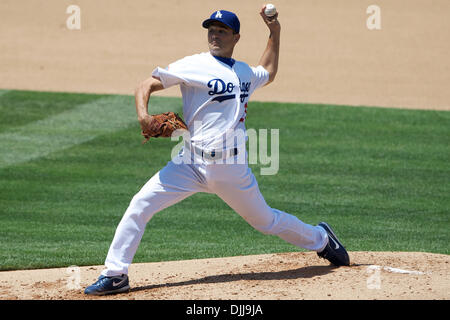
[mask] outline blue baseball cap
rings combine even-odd
[[[232,29],[235,33],[239,33],[240,29],[240,22],[238,18],[235,13],[229,11],[223,10],[218,10],[211,14],[210,18],[205,20],[202,24],[203,28],[208,28],[211,23],[216,21],[224,24]]]

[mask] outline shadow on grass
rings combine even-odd
[[[329,266],[312,266],[299,268],[291,270],[268,272],[257,272],[234,274],[225,274],[209,276],[197,279],[188,280],[184,281],[167,283],[136,287],[131,289],[130,292],[137,292],[139,291],[156,289],[166,287],[177,287],[201,284],[207,284],[224,283],[238,281],[254,281],[277,280],[284,280],[304,278],[311,278],[327,274],[334,271],[337,267],[331,265]]]

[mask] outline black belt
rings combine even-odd
[[[216,150],[206,151],[197,147],[193,146],[189,144],[185,144],[186,148],[191,151],[194,150],[194,153],[200,156],[204,159],[212,160],[221,159],[225,159],[229,157],[232,157],[238,154],[238,148],[234,148],[225,150]]]

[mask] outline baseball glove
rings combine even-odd
[[[167,112],[165,113],[151,115],[151,120],[147,126],[142,129],[142,134],[146,139],[142,142],[145,143],[151,138],[164,137],[171,137],[173,132],[178,129],[183,129],[188,130],[187,126],[179,115],[173,112]]]

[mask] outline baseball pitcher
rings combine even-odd
[[[349,265],[349,256],[331,228],[324,221],[315,226],[304,223],[295,216],[269,206],[265,201],[260,191],[256,180],[246,160],[245,141],[241,142],[226,137],[228,133],[238,130],[245,130],[246,106],[254,90],[265,86],[274,81],[278,68],[280,40],[280,25],[277,13],[269,17],[264,13],[265,5],[259,13],[270,32],[266,47],[257,66],[253,67],[232,58],[234,49],[240,39],[240,23],[236,14],[225,10],[216,10],[201,24],[207,31],[208,51],[185,57],[172,63],[166,68],[157,67],[153,70],[152,75],[138,86],[135,93],[136,110],[143,136],[147,139],[169,136],[171,132],[177,129],[185,130],[188,134],[181,152],[151,178],[132,199],[117,228],[106,258],[105,267],[97,281],[85,289],[85,294],[102,295],[129,291],[128,270],[141,240],[147,224],[156,213],[198,192],[212,193],[217,195],[254,228],[265,234],[275,235],[296,246],[317,252],[319,256],[327,259],[336,266]],[[184,121],[172,112],[161,115],[149,115],[150,94],[173,86],[179,86],[182,93]]]

